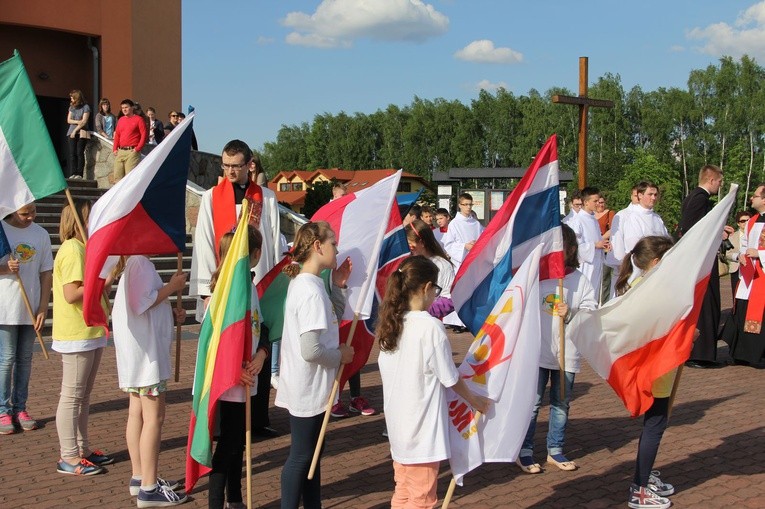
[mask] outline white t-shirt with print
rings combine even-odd
[[[454,386],[458,381],[459,375],[452,357],[452,351],[442,323],[424,311],[410,311],[404,314],[402,333],[395,351],[381,351],[377,359],[383,386],[385,419],[391,448],[392,459],[402,464],[418,464],[438,461],[451,457],[448,437],[448,412],[446,400],[446,388]]]
[[[290,282],[286,298],[284,324],[280,356],[280,377],[274,405],[287,409],[291,415],[298,417],[311,417],[324,413],[338,367],[328,368],[316,363],[305,361],[301,355],[300,335],[311,330],[321,331],[319,341],[324,348],[337,349],[339,345],[339,325],[322,278],[308,273],[302,273]]]
[[[19,274],[32,307],[33,313],[37,311],[40,298],[40,273],[53,270],[53,261],[50,237],[44,228],[34,223],[25,228],[17,228],[3,220],[2,225],[8,239],[13,257],[19,261]],[[12,274],[0,275],[0,296],[2,296],[2,305],[0,305],[0,325],[32,325],[33,322],[24,303],[16,275]],[[0,258],[0,264],[4,264],[9,260],[9,255]]]

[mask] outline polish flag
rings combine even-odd
[[[654,268],[645,275],[641,282],[622,296],[593,311],[582,310],[577,313],[568,328],[571,339],[595,371],[610,384],[633,417],[643,415],[653,403],[652,388],[653,381],[677,367],[689,358],[697,321],[721,240],[721,233],[736,196],[737,185],[732,185],[728,195],[678,241]]]
[[[335,233],[338,246],[338,263],[342,263],[347,257],[351,258],[353,269],[347,283],[348,289],[348,304],[342,319],[351,321],[356,313],[363,321],[371,316],[378,272],[388,273],[395,268],[391,262],[409,255],[408,244],[393,256],[384,255],[385,265],[379,266],[380,258],[384,248],[391,248],[388,238],[401,239],[406,242],[400,218],[396,219],[397,210],[392,211],[402,171],[400,170],[368,188],[343,196],[324,205],[311,217],[311,221],[327,221]],[[398,242],[395,247],[400,247],[402,242]]]
[[[192,129],[194,116],[193,112],[176,128],[129,173],[109,190],[95,203],[90,213],[88,226],[89,238],[86,244],[83,308],[84,321],[91,326],[107,326],[108,320],[100,304],[106,278],[114,266],[119,255],[156,255],[183,252],[186,238],[185,219],[185,194],[190,158]]]

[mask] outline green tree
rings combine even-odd
[[[322,181],[320,182],[316,182],[306,193],[304,206],[302,210],[303,215],[309,220],[316,211],[332,199],[332,189],[333,183],[329,181]]]

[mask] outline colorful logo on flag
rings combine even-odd
[[[513,296],[511,295],[504,303],[498,314],[489,315],[474,341],[475,349],[471,348],[462,366],[468,366],[472,369],[472,373],[463,373],[462,378],[470,379],[477,384],[486,385],[486,373],[500,364],[512,358],[512,353],[504,357],[506,337],[503,330],[496,322],[501,315],[511,314],[513,310]]]

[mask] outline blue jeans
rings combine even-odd
[[[31,369],[33,348],[36,334],[32,325],[0,325],[0,414],[13,414],[26,410],[26,406]]]
[[[547,438],[547,449],[549,455],[562,454],[565,438],[565,430],[567,423],[570,400],[575,376],[573,372],[565,371],[565,399],[561,402],[560,393],[560,371],[540,367],[539,372],[537,390],[537,395],[531,419],[519,456],[532,456],[535,430],[538,414],[549,378],[550,382],[550,414]]]
[[[279,375],[279,368],[280,352],[281,340],[272,343],[271,354],[271,375]]]

